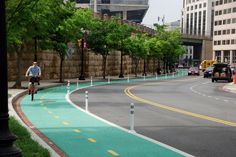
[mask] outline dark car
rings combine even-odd
[[[230,67],[233,75],[236,73],[236,68],[234,67]]]
[[[200,71],[198,67],[190,67],[188,71],[188,75],[198,75],[199,76],[200,75]]]
[[[204,78],[211,77],[212,76],[213,68],[215,67],[211,66],[207,68],[204,72],[204,77],[203,75]]]
[[[230,67],[229,64],[225,63],[218,63],[214,64],[214,66],[212,76],[212,82],[220,80],[225,80],[229,82],[232,82],[232,72]]]

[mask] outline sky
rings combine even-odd
[[[156,24],[158,20],[158,16],[162,18],[164,15],[165,17],[165,23],[173,22],[179,20],[180,20],[181,14],[182,4],[182,0],[149,0],[149,8],[143,20],[142,24],[146,25],[151,27],[155,22]]]

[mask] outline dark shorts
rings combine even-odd
[[[30,80],[30,81],[33,85],[36,81],[38,84],[39,81],[39,77],[31,77]]]

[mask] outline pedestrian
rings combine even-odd
[[[39,83],[37,84],[40,85],[40,82],[39,82],[41,75],[41,70],[39,66],[37,66],[37,62],[33,62],[33,63],[28,69],[26,72],[25,76],[28,77],[29,77],[29,86],[27,87],[30,87],[30,85],[35,83],[35,82]]]

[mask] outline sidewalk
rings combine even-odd
[[[233,82],[231,83],[226,84],[223,88],[223,90],[228,92],[235,93],[236,95],[236,84],[234,84]]]

